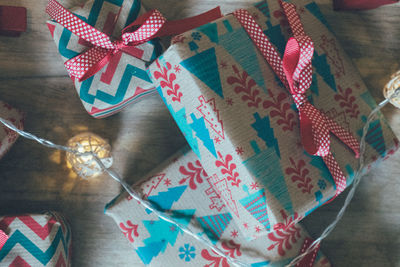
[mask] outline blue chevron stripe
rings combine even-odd
[[[80,98],[84,101],[90,104],[94,103],[95,99],[98,99],[109,104],[115,105],[120,103],[123,99],[133,76],[137,77],[147,82],[152,83],[146,71],[139,68],[135,66],[128,64],[123,75],[120,83],[117,89],[115,96],[111,95],[99,90],[97,91],[95,96],[88,93],[93,81],[94,76],[82,82],[80,90]]]
[[[124,28],[130,24],[134,21],[135,21],[138,16],[140,12],[141,6],[141,1],[139,0],[134,0],[125,25]]]
[[[66,239],[64,239],[62,228],[60,227],[54,239],[48,249],[44,252],[39,248],[30,240],[22,233],[18,230],[15,231],[13,235],[9,238],[0,251],[0,263],[18,243],[28,251],[32,255],[39,261],[46,266],[53,257],[60,242],[62,242],[65,254],[68,258],[68,244],[67,240],[69,240],[69,230]]]
[[[94,27],[98,19],[98,17],[103,6],[104,2],[108,2],[115,5],[120,6],[122,5],[123,1],[124,0],[96,0],[93,4],[87,23]]]

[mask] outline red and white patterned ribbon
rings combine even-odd
[[[8,235],[4,232],[1,230],[0,231],[0,251],[8,239]]]
[[[121,50],[134,56],[137,54],[130,53],[129,47],[136,46],[146,42],[154,38],[169,35],[176,35],[200,26],[221,17],[222,15],[218,7],[197,16],[181,20],[168,22],[159,11],[153,10],[141,16],[123,30],[121,39],[111,42],[110,37],[78,18],[55,0],[49,0],[46,11],[53,19],[73,33],[84,40],[94,45],[94,46],[85,52],[65,62],[65,65],[71,77],[76,77],[80,82],[92,76],[104,67],[117,52]]]
[[[166,20],[159,11],[153,10],[138,18],[135,22],[124,29],[121,39],[112,42],[108,36],[80,19],[66,9],[59,3],[55,0],[49,0],[46,11],[50,16],[60,24],[84,40],[89,42],[95,46],[85,52],[67,61],[65,65],[70,75],[82,81],[92,76],[104,66],[114,54],[125,47],[138,45],[148,41],[154,37],[164,24]],[[126,32],[126,30],[138,25],[142,25],[136,31],[132,32]]]
[[[359,144],[357,139],[347,130],[342,127],[315,108],[311,103],[309,103],[305,94],[312,82],[312,59],[314,48],[313,43],[310,37],[306,35],[302,25],[298,14],[294,5],[283,1],[279,1],[286,15],[294,36],[288,40],[283,60],[281,58],[275,47],[271,44],[261,28],[247,10],[242,9],[238,10],[233,13],[238,20],[245,29],[254,43],[282,82],[291,93],[299,112],[300,124],[300,132],[303,146],[309,154],[314,155],[321,156],[332,175],[336,184],[336,196],[342,192],[346,187],[346,178],[332,154],[330,150],[330,132],[336,136],[354,152],[357,158],[359,157]]]

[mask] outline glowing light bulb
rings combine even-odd
[[[398,71],[398,72],[392,75],[391,79],[386,85],[383,90],[383,95],[384,93],[385,98],[389,98],[395,91],[400,89],[400,71]],[[398,95],[390,100],[391,103],[398,108],[400,108],[400,98]]]
[[[80,155],[68,152],[66,156],[67,161],[70,166],[77,174],[83,178],[92,178],[97,176],[101,174],[103,170],[96,160],[93,154],[97,156],[101,161],[106,168],[112,167],[113,159],[111,153],[111,147],[106,140],[95,134],[88,132],[86,132],[75,136],[68,141],[67,146],[72,149],[81,153],[87,153],[84,155]],[[89,153],[93,153],[92,155]]]

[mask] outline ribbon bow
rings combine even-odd
[[[135,47],[148,41],[154,38],[169,35],[175,35],[199,26],[222,16],[219,7],[197,16],[190,18],[178,21],[167,22],[159,11],[153,10],[141,16],[135,21],[124,29],[123,28],[121,39],[111,42],[110,37],[91,26],[74,15],[55,0],[49,0],[46,11],[51,17],[64,27],[84,40],[94,45],[94,46],[85,52],[65,62],[65,65],[71,77],[75,77],[81,82],[92,76],[102,69],[118,51],[123,51],[136,57]]]
[[[336,196],[342,192],[346,187],[346,179],[337,162],[334,158],[330,150],[330,133],[332,133],[345,144],[352,149],[358,159],[359,155],[359,144],[356,138],[347,130],[342,127],[315,108],[307,99],[306,92],[310,87],[312,82],[312,58],[314,50],[313,43],[310,37],[306,35],[294,5],[280,0],[280,3],[287,17],[294,36],[288,40],[283,59],[282,61],[274,46],[270,43],[260,27],[253,18],[248,11],[242,9],[235,12],[234,14],[250,36],[253,41],[282,82],[289,90],[293,98],[299,112],[301,140],[304,148],[309,154],[314,155],[321,156],[333,177],[336,184]]]

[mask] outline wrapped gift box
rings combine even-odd
[[[15,125],[19,129],[23,129],[24,120],[24,116],[22,112],[12,107],[8,104],[0,100],[0,117],[7,120]],[[0,160],[4,156],[14,143],[18,137],[18,134],[6,127],[1,124],[0,127]]]
[[[0,217],[0,264],[2,266],[59,266],[71,266],[71,231],[65,219],[59,213],[49,213],[38,215],[30,215],[10,216]],[[1,240],[4,240],[2,245]],[[6,237],[2,239],[1,236]]]
[[[154,87],[146,71],[147,65],[163,50],[157,41],[151,41],[136,47],[136,57],[130,55],[124,52],[119,51],[107,65],[93,76],[81,82],[77,79],[73,79],[76,89],[83,104],[88,113],[94,117],[99,118],[109,116],[119,111],[128,104],[140,99],[144,96],[154,92]],[[70,9],[73,13],[95,28],[114,38],[119,38],[123,29],[131,23],[144,11],[139,0],[122,0],[120,1],[89,1],[82,7],[77,7]],[[64,62],[75,57],[92,46],[56,22],[48,20],[47,24],[50,31]]]
[[[163,100],[207,173],[213,173],[228,186],[220,189],[219,182],[211,185],[219,194],[240,229],[248,236],[262,236],[274,229],[274,225],[283,223],[287,217],[299,220],[334,196],[337,185],[321,157],[307,155],[301,143],[299,128],[299,116],[292,97],[261,54],[235,16],[232,14],[174,38],[171,47],[148,68]],[[308,100],[320,111],[352,134],[359,141],[366,118],[376,104],[357,72],[334,36],[316,4],[311,1],[296,1],[298,12],[306,32],[314,42],[313,69],[313,82],[307,92]],[[278,0],[267,0],[247,9],[282,56],[288,39],[292,34]],[[381,114],[372,124],[367,135],[366,168],[394,153],[399,143]],[[346,186],[351,185],[358,162],[353,152],[331,134],[331,150],[346,178]],[[258,189],[257,193],[251,193],[253,189]]]
[[[201,165],[199,160],[194,152],[187,148],[180,151],[167,160],[147,176],[148,178],[134,187],[139,192],[159,209],[163,211],[167,210],[172,213],[174,218],[194,232],[206,238],[228,255],[252,266],[283,266],[287,264],[313,241],[304,229],[290,218],[274,232],[262,238],[252,241],[240,232],[237,224],[232,219],[233,215],[223,201],[224,195],[219,195],[212,185],[218,183],[220,188],[227,187],[226,181],[220,180],[216,174],[207,174]],[[107,205],[105,213],[113,218],[144,264],[152,266],[214,266],[225,267],[230,266],[225,258],[219,256],[209,248],[173,225],[163,220],[139,204],[126,193],[123,193]],[[297,266],[330,266],[329,262],[320,251],[314,251]],[[253,188],[248,188],[248,194],[257,194],[260,190]]]

